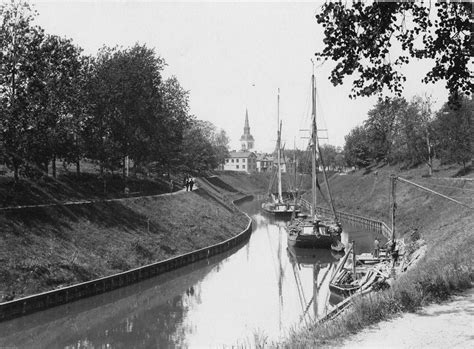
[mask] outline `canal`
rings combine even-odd
[[[255,346],[255,339],[270,342],[285,338],[291,329],[296,329],[314,319],[324,316],[333,306],[335,301],[328,291],[328,282],[340,256],[328,250],[291,250],[287,248],[284,223],[259,213],[260,202],[256,200],[241,204],[241,209],[248,213],[254,221],[252,234],[248,243],[223,254],[133,285],[110,292],[9,321],[0,323],[0,347],[40,348],[116,348],[183,347],[210,347]],[[370,251],[375,233],[353,226],[345,225],[344,243],[355,239],[358,253]]]

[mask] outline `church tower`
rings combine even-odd
[[[240,137],[242,151],[243,150],[247,151],[251,151],[253,149],[254,145],[254,139],[252,135],[250,133],[250,128],[248,118],[248,111],[246,108],[246,113],[244,130],[244,134]]]

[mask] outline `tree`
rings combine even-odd
[[[372,159],[371,157],[369,136],[367,130],[362,126],[357,126],[351,130],[349,134],[345,136],[345,140],[344,151],[346,161],[348,166],[364,167],[369,165]]]
[[[28,104],[31,91],[37,81],[35,68],[37,60],[41,58],[39,54],[40,46],[44,36],[42,29],[31,24],[35,15],[28,3],[20,1],[0,4],[0,96],[1,114],[0,125],[3,157],[7,165],[13,169],[15,181],[18,181],[20,168],[25,162],[28,151],[28,144],[29,136],[32,132],[32,128],[29,110],[35,106]]]
[[[399,130],[398,129],[398,121],[401,114],[405,113],[407,102],[402,98],[396,98],[392,99],[387,97],[385,98],[379,98],[376,105],[368,113],[368,118],[364,123],[367,133],[371,158],[378,162],[382,160],[389,162],[397,159],[392,155],[393,150],[393,145],[396,143]]]
[[[396,136],[393,154],[394,160],[407,162],[408,166],[414,166],[426,161],[430,167],[432,165],[428,162],[430,157],[428,144],[429,138],[428,126],[430,121],[431,109],[429,98],[414,97],[406,106],[404,112],[398,113],[398,119],[397,121],[399,132]]]
[[[217,161],[219,165],[224,165],[225,161],[225,160],[229,155],[229,139],[225,131],[226,130],[221,129],[219,132],[215,133],[215,134],[212,141],[213,148],[216,155]]]
[[[181,162],[183,166],[183,170],[187,172],[197,172],[197,173],[217,168],[219,163],[218,158],[212,143],[212,130],[214,127],[210,122],[197,120],[195,119],[191,121],[190,126],[184,133],[183,146],[183,150],[181,156]]]
[[[74,147],[72,134],[75,128],[80,108],[79,94],[81,66],[80,49],[72,44],[70,40],[51,35],[46,35],[41,43],[35,65],[36,74],[29,84],[28,95],[28,102],[32,107],[30,108],[31,132],[28,138],[28,160],[42,170],[47,173],[48,163],[52,163],[53,176],[56,177],[56,157],[66,157],[68,152]]]
[[[164,116],[161,121],[162,123],[159,128],[153,143],[156,150],[153,152],[151,160],[158,161],[160,165],[167,168],[168,172],[173,168],[179,167],[180,154],[183,150],[183,140],[185,132],[189,127],[191,117],[189,114],[189,92],[182,87],[176,77],[172,76],[159,85],[159,90],[161,95],[164,111]]]
[[[335,146],[329,144],[325,144],[320,147],[322,157],[327,170],[328,170],[332,167],[333,169],[335,166],[335,162],[337,153],[336,148]]]
[[[338,170],[339,170],[343,169],[346,164],[345,156],[343,152],[338,152],[335,158],[335,165]]]
[[[473,99],[464,98],[461,103],[460,107],[454,107],[447,102],[436,115],[432,126],[434,130],[436,143],[435,142],[436,151],[442,163],[446,164],[453,163],[463,164],[465,168],[472,156],[472,148],[471,144],[472,130],[471,120],[474,108],[474,103]]]
[[[159,86],[161,82],[161,72],[164,66],[164,61],[154,53],[152,49],[137,44],[132,47],[124,50],[104,47],[99,53],[93,64],[94,67],[89,85],[91,90],[89,97],[92,107],[91,111],[93,118],[88,122],[86,134],[88,138],[89,154],[101,162],[101,169],[106,168],[114,169],[124,164],[127,155],[138,163],[150,158],[152,152],[157,150],[156,145],[157,139],[162,145],[169,139],[168,134],[172,132],[166,123]]]
[[[451,96],[457,98],[459,91],[465,94],[471,94],[474,86],[470,76],[469,61],[473,53],[471,43],[471,28],[472,4],[468,2],[435,2],[433,7],[423,2],[406,1],[400,2],[357,2],[352,3],[334,2],[325,2],[316,16],[317,22],[324,27],[324,49],[315,55],[324,60],[330,59],[337,63],[329,79],[335,85],[342,84],[343,78],[352,75],[356,75],[350,97],[365,96],[381,93],[386,88],[400,96],[406,77],[398,70],[413,58],[434,61],[434,65],[423,79],[425,83],[444,79]],[[398,55],[392,47],[398,48],[402,53]],[[433,16],[437,17],[433,23]]]

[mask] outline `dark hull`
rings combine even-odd
[[[329,287],[330,291],[335,294],[344,298],[348,297],[356,292],[360,287],[360,286],[337,285],[332,283],[331,283],[330,282]]]
[[[285,211],[277,210],[273,210],[263,207],[262,208],[262,209],[265,213],[273,215],[277,217],[281,217],[290,218],[294,212],[296,216],[300,211],[301,210],[294,210],[296,211],[290,210]]]
[[[334,246],[338,244],[338,240],[331,236],[322,235],[316,236],[318,235],[288,235],[288,245],[293,247],[300,248],[317,248],[330,249],[333,244]]]
[[[300,213],[300,209],[298,208],[294,210],[289,208],[287,209],[276,209],[277,205],[270,204],[266,203],[263,203],[261,207],[264,212],[273,216],[281,218],[290,218],[294,214],[295,216],[299,214]]]

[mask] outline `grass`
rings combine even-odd
[[[390,289],[373,293],[359,298],[339,317],[331,321],[313,324],[297,332],[293,332],[286,342],[280,343],[273,343],[273,347],[302,348],[334,345],[344,338],[370,325],[397,315],[403,312],[412,312],[427,304],[446,300],[453,294],[471,287],[474,280],[474,267],[472,249],[474,245],[474,237],[472,233],[474,226],[474,212],[445,200],[437,198],[411,187],[398,184],[397,193],[398,211],[397,228],[398,236],[407,236],[416,230],[427,243],[427,254],[415,267],[399,277]],[[388,179],[390,174],[397,171],[393,168],[380,168],[375,179],[375,174],[359,172],[352,175],[340,176],[332,182],[338,209],[388,221]],[[474,186],[473,182],[431,178],[423,182],[427,185],[431,184],[435,190],[444,189],[443,193],[451,196],[473,192]],[[397,173],[401,176],[419,182],[424,170],[419,168]],[[454,176],[457,172],[455,167],[440,168],[435,175],[440,178]],[[472,205],[473,194],[464,201]],[[443,186],[435,189],[434,184]]]
[[[3,211],[0,216],[0,293],[10,294],[14,291],[18,297],[36,293],[79,282],[85,281],[172,257],[220,242],[241,232],[248,223],[245,216],[232,209],[227,202],[215,199],[205,192],[200,190],[193,192],[181,192],[171,195],[157,197],[129,198],[123,201],[99,202],[81,205],[59,206]],[[57,198],[66,193],[58,194],[55,186],[39,185],[44,196]],[[22,201],[39,203],[40,197],[36,196],[36,191],[25,191],[21,195]],[[66,189],[74,192],[74,182]]]

